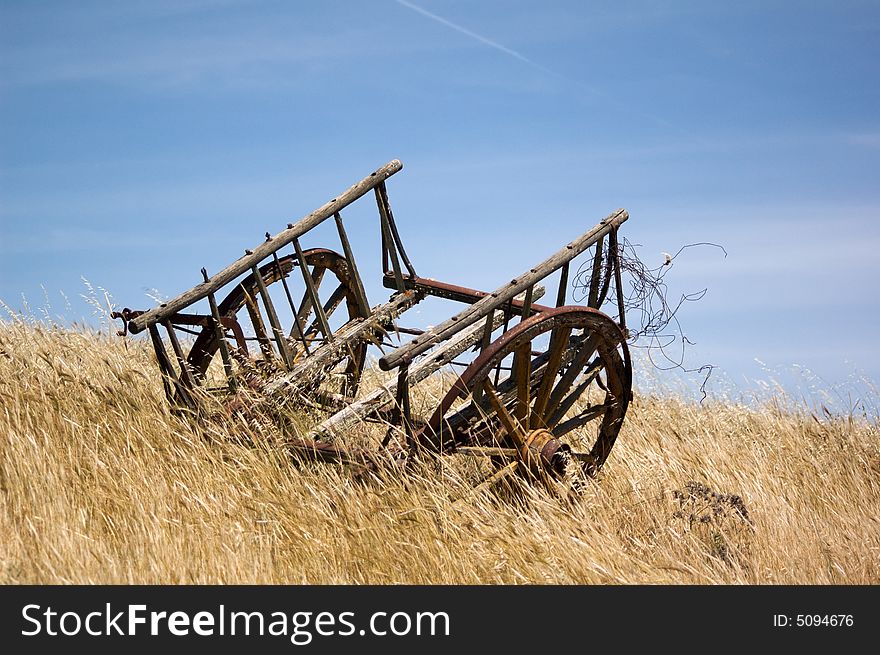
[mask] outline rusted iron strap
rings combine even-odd
[[[127,326],[130,332],[137,333],[200,300],[206,297],[262,261],[281,248],[289,244],[371,190],[402,169],[403,165],[399,160],[393,160],[387,164],[295,223],[265,242],[218,273],[209,280],[141,315],[132,319]]]
[[[474,289],[443,282],[429,278],[415,277],[404,277],[403,282],[405,289],[414,289],[429,295],[464,303],[472,304],[492,294]],[[385,272],[383,279],[383,285],[390,289],[396,289],[396,282],[393,273]],[[552,308],[543,305],[531,304],[531,312],[543,312]],[[514,309],[522,310],[524,302],[520,300],[513,300],[512,305]]]
[[[464,310],[389,354],[379,359],[380,368],[386,371],[407,363],[457,332],[479,320],[508,301],[515,296],[569,262],[629,218],[625,209],[618,209],[590,230],[535,267],[483,298]]]

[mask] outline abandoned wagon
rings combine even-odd
[[[298,434],[286,434],[284,444],[301,457],[338,462],[407,458],[421,452],[487,458],[493,462],[488,484],[512,474],[558,480],[574,466],[591,476],[601,468],[615,443],[631,398],[632,371],[626,336],[618,230],[629,214],[620,208],[542,262],[489,293],[420,276],[407,254],[388,197],[387,180],[403,168],[395,159],[274,236],[267,232],[265,240],[224,269],[211,276],[202,268],[203,282],[148,311],[121,310],[113,316],[123,319],[127,333],[149,332],[169,402],[181,412],[198,412],[208,397],[234,398],[246,387],[274,400],[292,398],[324,412],[318,424]],[[369,300],[343,220],[343,211],[367,194],[374,196],[378,217],[383,286],[392,291],[387,301],[373,305]],[[412,410],[411,393],[415,386],[452,364],[460,364],[433,410],[417,416]],[[447,320],[426,330],[400,325],[401,317],[429,295],[447,300],[454,306]],[[384,424],[384,436],[368,448],[348,449],[338,437],[365,420]],[[360,387],[370,348],[380,348],[379,369],[397,374],[371,392]],[[583,254],[585,258],[582,305],[569,302],[573,260]],[[333,221],[338,244],[303,244],[324,222]],[[540,304],[544,280],[554,275],[555,293],[549,304]],[[599,309],[610,304],[615,318]]]

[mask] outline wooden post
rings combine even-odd
[[[601,268],[603,248],[603,239],[599,239],[596,243],[596,249],[594,258],[588,297],[588,307],[598,308],[598,303],[601,279]]]
[[[173,372],[157,328],[153,324],[149,330],[151,339],[162,376],[163,387],[166,397],[171,404],[175,400],[170,381],[174,379]]]
[[[410,410],[409,395],[408,366],[401,366],[398,373],[394,406],[391,412],[389,419],[390,424],[381,443],[381,447],[384,448],[390,443],[398,424],[402,427],[408,446],[413,447],[412,434],[412,419]]]
[[[282,329],[272,301],[262,276],[256,264],[252,270],[254,276],[255,276],[259,291],[261,297],[268,316],[275,340],[278,346],[280,355],[285,367],[289,370],[291,366],[291,357],[288,348],[283,329]]]
[[[324,336],[325,341],[332,341],[332,336],[328,322],[318,295],[315,284],[306,262],[304,254],[298,239],[294,239],[293,243],[298,261],[301,269],[309,298],[316,315],[318,325]]]
[[[413,435],[412,426],[412,418],[410,404],[410,387],[408,379],[408,366],[404,365],[399,368],[398,378],[397,383],[398,387],[397,391],[398,401],[400,408],[402,425],[409,444],[412,445],[412,439]]]
[[[491,335],[494,329],[493,320],[493,314],[488,314],[485,323],[483,333],[480,344],[480,353],[491,343]],[[481,385],[476,389],[475,389],[473,394],[475,403],[479,405],[482,399],[483,389]]]
[[[522,307],[521,316],[523,321],[529,317],[531,313],[531,306],[533,293],[534,289],[534,284],[526,289],[524,302]]]
[[[224,328],[223,328],[219,311],[213,292],[209,292],[207,295],[212,316],[214,321],[216,337],[218,340],[218,347],[220,351],[224,370],[230,391],[234,393],[237,385],[234,378],[228,346],[226,341]],[[206,269],[202,267],[201,272],[206,282],[209,280]]]
[[[380,225],[383,237],[383,245],[385,248],[385,252],[390,258],[398,292],[403,292],[405,289],[394,239],[392,235],[386,208],[382,200],[379,188],[374,189],[380,216]],[[383,263],[385,258],[383,254]]]
[[[359,312],[362,317],[369,316],[370,310],[362,279],[359,273],[351,246],[346,233],[340,213],[336,212],[334,217],[344,254],[347,260],[351,270],[351,275],[355,283]]]
[[[185,357],[173,326],[170,321],[166,319],[163,324],[169,336],[170,341],[181,370],[180,378],[186,386],[191,389],[195,386],[194,378]]]
[[[244,296],[245,304],[251,319],[252,326],[260,348],[266,361],[268,362],[274,359],[274,352],[272,349],[271,342],[265,331],[265,326],[256,301],[250,293],[242,285],[242,289]]]
[[[570,262],[566,262],[561,268],[561,273],[556,302],[556,307],[564,306],[567,292],[568,277],[569,275]]]
[[[504,312],[505,317],[502,332],[505,335],[508,330],[510,322],[513,317],[513,299],[510,299],[508,302]],[[498,384],[500,377],[501,369],[503,360],[499,360],[495,368],[494,385]]]
[[[410,277],[414,278],[418,276],[413,266],[406,253],[394,219],[384,180],[376,188],[380,201],[382,207],[384,207],[384,211],[387,218],[392,237]]]

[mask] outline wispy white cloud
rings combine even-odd
[[[19,23],[30,26],[41,25],[40,39],[0,42],[0,87],[65,82],[94,81],[154,86],[183,86],[206,80],[224,85],[299,84],[298,75],[333,66],[344,61],[387,58],[437,49],[437,43],[411,38],[391,25],[376,24],[369,19],[376,16],[364,11],[360,19],[347,20],[327,29],[315,29],[325,16],[320,9],[312,10],[305,16],[290,12],[277,14],[276,20],[249,21],[239,25],[229,13],[241,0],[194,0],[183,2],[127,3],[124,10],[112,4],[88,13],[63,7],[50,11],[37,6],[17,9]],[[557,79],[563,76],[519,52],[404,0],[400,5]],[[175,30],[163,30],[158,26],[180,14],[193,14]],[[193,26],[194,14],[202,14],[204,25]]]
[[[538,63],[519,52],[462,26],[446,19],[406,0],[396,0],[399,4],[416,12],[430,19],[469,37],[481,43],[497,50],[541,71],[557,77],[563,77],[562,75]]]
[[[92,81],[151,88],[189,86],[207,82],[214,88],[235,87],[300,86],[305,78],[359,70],[351,63],[368,61],[383,67],[395,57],[435,48],[404,34],[391,38],[395,26],[376,21],[376,14],[363,8],[345,10],[345,20],[339,20],[340,9],[324,3],[292,10],[292,5],[265,6],[250,13],[240,0],[194,0],[178,3],[160,1],[124,3],[124,9],[111,3],[85,9],[62,6],[50,10],[37,4],[10,8],[0,7],[0,22],[10,33],[17,24],[21,33],[15,38],[0,38],[0,88]]]

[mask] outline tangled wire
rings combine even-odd
[[[705,363],[693,369],[684,366],[686,347],[695,344],[684,335],[677,315],[683,304],[701,300],[707,292],[707,288],[692,293],[682,294],[675,304],[670,303],[665,278],[676,258],[687,249],[700,246],[718,247],[727,257],[727,251],[720,245],[707,242],[685,244],[673,255],[665,253],[665,261],[656,268],[647,267],[635,251],[639,244],[633,244],[624,237],[617,245],[621,272],[629,275],[629,289],[623,290],[623,312],[629,317],[636,316],[635,325],[627,325],[632,347],[644,348],[652,365],[659,370],[679,369],[686,373],[705,374],[699,389],[702,395],[701,402],[707,397],[706,385],[716,365]],[[578,303],[587,300],[593,306],[599,307],[607,296],[616,297],[611,248],[606,248],[598,263],[594,257],[582,263],[573,279],[574,298]]]

